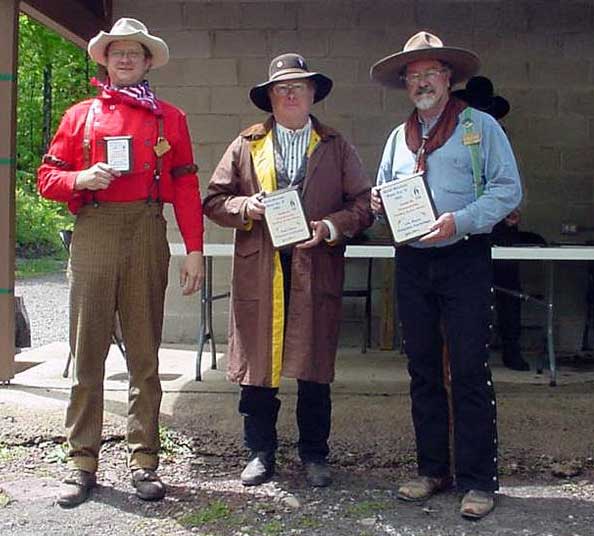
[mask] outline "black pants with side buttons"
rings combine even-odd
[[[417,248],[405,246],[397,250],[396,275],[398,308],[403,327],[404,343],[411,380],[412,417],[416,434],[418,469],[420,475],[438,477],[454,474],[457,486],[462,492],[471,489],[490,491],[498,490],[497,456],[496,401],[488,361],[489,326],[491,317],[492,293],[490,246],[486,236],[477,235],[447,247]],[[455,467],[451,470],[449,453],[449,408],[444,384],[442,331],[445,335],[449,351],[453,406],[454,450]]]

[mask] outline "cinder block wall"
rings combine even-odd
[[[593,73],[594,43],[593,1],[518,0],[430,1],[290,1],[114,0],[114,16],[137,16],[169,43],[173,58],[168,66],[152,73],[150,77],[160,96],[184,108],[188,115],[200,172],[202,192],[225,148],[243,127],[263,118],[246,98],[250,86],[265,79],[270,58],[285,51],[301,51],[312,68],[326,73],[336,81],[332,95],[314,110],[318,116],[343,132],[356,146],[373,177],[384,140],[391,128],[405,119],[411,108],[404,92],[383,90],[368,79],[369,65],[388,54],[400,50],[408,37],[422,28],[437,33],[447,44],[472,48],[483,58],[482,73],[494,79],[497,91],[509,99],[513,108],[505,123],[520,161],[526,191],[521,227],[542,233],[550,241],[560,240],[560,224],[565,221],[593,227],[594,109]],[[577,348],[584,307],[585,267],[577,263],[559,267],[556,291],[558,298],[557,332],[562,348]],[[182,299],[176,285],[169,285],[165,340],[188,340],[195,336],[198,299]],[[539,267],[524,268],[527,287],[537,291],[543,283]],[[229,241],[232,234],[208,223],[206,237],[211,242]],[[225,337],[226,308],[218,303],[215,326],[218,336]],[[229,275],[228,263],[218,263],[215,276],[217,286],[224,287]],[[171,216],[171,241],[180,241]],[[171,278],[176,283],[178,259],[173,259]]]

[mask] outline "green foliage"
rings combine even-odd
[[[63,248],[60,241],[58,231],[72,226],[72,217],[64,212],[64,207],[53,202],[44,199],[28,188],[25,180],[17,180],[16,199],[16,225],[17,257],[36,257],[61,253]],[[16,177],[23,176],[23,172],[18,172]]]
[[[65,110],[74,103],[96,93],[88,83],[89,77],[95,74],[94,64],[89,62],[86,52],[47,28],[21,13],[19,20],[19,54],[17,120],[17,169],[34,174],[46,149],[44,142],[44,105],[50,127],[46,137],[54,133]],[[44,71],[47,79],[44,84]],[[46,97],[44,102],[44,88],[46,92]]]
[[[198,528],[228,519],[231,515],[231,510],[225,503],[219,500],[215,500],[204,507],[191,513],[187,514],[180,519],[181,526],[182,525],[189,528],[194,527]]]
[[[71,227],[72,221],[64,205],[41,199],[36,192],[36,171],[46,150],[46,144],[51,138],[65,110],[74,103],[96,93],[87,80],[96,73],[94,63],[89,63],[86,52],[47,28],[21,13],[19,20],[19,48],[17,126],[17,179],[16,206],[17,222],[16,229],[17,257],[34,257],[61,254],[62,248],[58,234],[59,229]]]

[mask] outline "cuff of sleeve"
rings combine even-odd
[[[336,241],[338,237],[339,234],[334,224],[328,219],[323,219],[322,222],[328,227],[330,235],[329,237],[325,239],[327,243],[332,243]]]
[[[65,172],[65,183],[68,189],[71,193],[74,198],[80,195],[82,191],[75,189],[76,178],[81,171],[73,171],[71,172]]]
[[[201,239],[197,238],[192,238],[194,239],[186,239],[184,240],[186,248],[186,253],[190,253],[195,251],[202,252],[203,250],[203,242]]]
[[[471,216],[467,210],[461,210],[454,213],[454,219],[456,227],[456,235],[463,235],[470,234],[473,229]]]

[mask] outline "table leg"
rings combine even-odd
[[[548,279],[547,286],[547,349],[549,361],[550,375],[550,386],[556,386],[557,373],[556,368],[556,359],[554,347],[553,332],[554,308],[553,304],[554,294],[554,265],[553,261],[547,261],[547,275]]]
[[[210,272],[212,267],[212,262],[210,257],[208,258],[203,258],[203,265],[205,276],[204,282],[200,291],[200,317],[198,329],[198,345],[195,366],[195,381],[201,381],[201,363],[203,348],[208,337],[207,332],[207,326],[206,322],[207,310],[206,304],[211,302],[210,288],[207,282],[210,276]]]
[[[215,298],[213,296],[212,273],[213,273],[212,266],[212,257],[207,257],[208,271],[208,277],[205,277],[207,288],[208,286],[208,293],[210,298],[207,302],[206,307],[206,329],[210,343],[211,357],[211,369],[215,371],[217,367],[216,356],[216,348],[212,324],[212,304]]]

